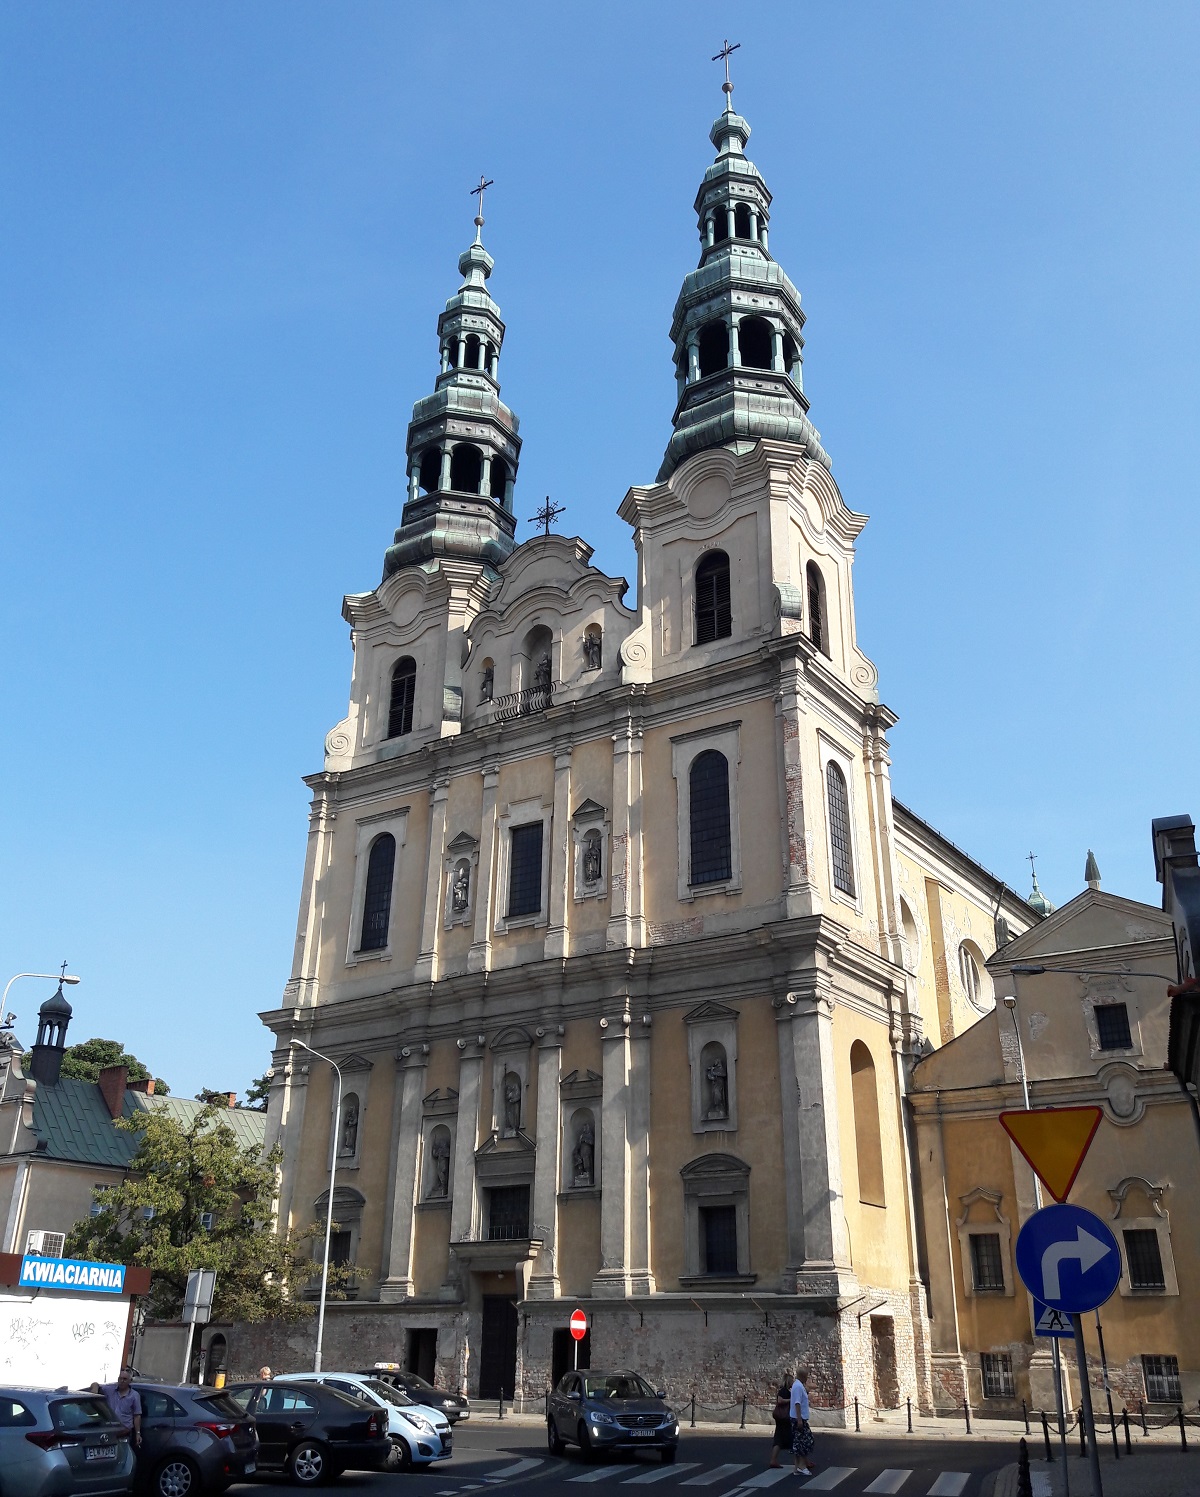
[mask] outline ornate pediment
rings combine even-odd
[[[577,822],[587,820],[604,819],[607,815],[607,809],[593,799],[587,798],[575,810],[572,816],[572,820]]]
[[[459,1092],[452,1088],[434,1090],[423,1098],[423,1112],[425,1116],[433,1116],[456,1115],[458,1110]]]
[[[340,1068],[344,1074],[349,1071],[370,1071],[373,1067],[373,1062],[356,1051],[339,1062]]]
[[[447,856],[454,857],[469,855],[477,850],[479,846],[479,839],[464,831],[460,831],[446,846]]]
[[[502,1139],[494,1129],[487,1140],[475,1150],[476,1162],[498,1155],[533,1155],[536,1151],[536,1141],[521,1130],[514,1135]]]
[[[687,1024],[709,1023],[714,1021],[729,1020],[736,1020],[739,1016],[739,1011],[716,1001],[706,1001],[684,1014],[683,1021]]]
[[[507,1026],[499,1031],[492,1039],[490,1047],[493,1051],[528,1049],[533,1045],[533,1037],[528,1030],[521,1026]]]
[[[603,1077],[589,1068],[581,1072],[577,1069],[569,1073],[560,1080],[560,1092],[568,1098],[580,1100],[602,1097],[603,1087]]]
[[[726,1153],[710,1153],[693,1160],[681,1168],[680,1173],[685,1181],[726,1180],[732,1179],[743,1180],[748,1177],[751,1171],[751,1166],[737,1156]]]

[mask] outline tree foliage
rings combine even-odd
[[[204,1104],[220,1109],[229,1109],[229,1093],[203,1087],[194,1099]]]
[[[251,1083],[246,1095],[245,1105],[248,1109],[260,1111],[267,1111],[270,1088],[273,1077],[273,1071],[269,1070]]]
[[[190,1270],[202,1268],[217,1271],[213,1318],[232,1321],[298,1318],[311,1310],[300,1297],[306,1284],[320,1272],[320,1258],[312,1259],[308,1240],[323,1230],[323,1222],[303,1233],[278,1234],[272,1229],[279,1151],[261,1159],[253,1147],[242,1148],[216,1107],[203,1107],[187,1125],[158,1108],[114,1125],[140,1135],[138,1150],[122,1183],[97,1193],[98,1215],[78,1221],[67,1238],[65,1254],[87,1260],[132,1263],[153,1270],[148,1310],[155,1319],[178,1318]]]
[[[125,1051],[121,1042],[108,1039],[93,1038],[70,1046],[65,1050],[61,1070],[63,1076],[94,1082],[98,1081],[100,1071],[106,1067],[125,1064],[130,1082],[150,1079],[152,1073],[137,1057]],[[159,1078],[154,1078],[156,1095],[169,1095],[169,1086]]]

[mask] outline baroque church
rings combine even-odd
[[[282,1144],[281,1221],[302,1228],[333,1213],[333,1256],[353,1268],[351,1296],[331,1304],[324,1337],[327,1367],[394,1361],[476,1395],[536,1405],[573,1356],[567,1321],[577,1306],[589,1316],[583,1358],[636,1368],[681,1401],[696,1389],[704,1406],[762,1399],[785,1367],[809,1361],[815,1406],[930,1404],[940,1352],[934,1344],[907,1094],[914,1065],[991,1010],[994,934],[1027,932],[1041,914],[892,796],[887,732],[896,722],[856,636],[852,561],[866,518],[845,504],[804,394],[802,297],[769,248],[771,192],[745,152],[750,132],[728,85],[696,200],[699,263],[684,279],[671,322],[676,403],[664,459],[654,482],[632,486],[618,505],[637,554],[636,590],[594,568],[586,541],[548,532],[516,545],[513,497],[522,452],[517,419],[499,393],[505,324],[488,288],[494,265],[479,232],[458,263],[463,282],[437,321],[438,374],[407,429],[407,499],[377,587],[344,600],[355,652],[348,715],[328,734],[312,797],[294,965],[281,1007],[262,1015],[276,1041],[267,1138]],[[246,1327],[244,1358],[287,1368],[310,1354],[312,1327]]]

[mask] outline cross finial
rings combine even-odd
[[[722,91],[727,95],[727,106],[731,108],[731,98],[733,87],[730,77],[729,58],[733,52],[740,49],[740,43],[730,43],[728,39],[724,39],[722,50],[713,56],[712,61],[723,60],[725,70],[725,80],[722,86]]]
[[[1031,864],[1031,873],[1033,882],[1036,886],[1036,866],[1035,868],[1036,855],[1031,851],[1026,858]]]
[[[68,965],[68,963],[65,959],[61,966],[61,974],[65,977]]]
[[[483,211],[484,195],[486,189],[494,185],[494,180],[487,179],[482,173],[478,185],[471,189],[470,195],[477,195],[479,199],[477,214],[474,220],[476,228],[476,243],[480,242],[481,230],[484,223]]]
[[[536,511],[534,516],[530,517],[530,523],[540,524],[543,529],[543,533],[548,536],[550,527],[559,514],[565,513],[565,506],[560,506],[552,503],[548,494],[544,504]]]

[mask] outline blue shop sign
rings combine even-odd
[[[22,1258],[19,1285],[25,1288],[54,1289],[115,1294],[122,1294],[124,1289],[125,1265],[121,1264],[91,1262],[27,1255]]]

